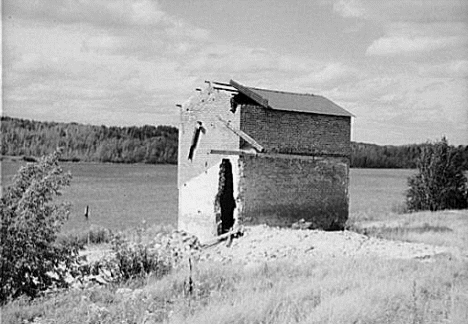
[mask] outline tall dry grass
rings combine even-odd
[[[440,323],[444,321],[463,324],[468,318],[468,276],[466,265],[454,262],[434,263],[422,263],[415,261],[389,261],[370,259],[340,259],[321,263],[296,265],[284,262],[263,266],[251,271],[223,268],[224,274],[220,276],[208,272],[208,278],[217,278],[226,289],[217,289],[207,301],[202,301],[203,308],[199,309],[195,306],[176,312],[180,316],[172,318],[174,323],[358,323]]]
[[[420,212],[403,214],[391,213],[384,214],[374,213],[353,213],[348,221],[350,229],[361,233],[386,239],[430,244],[440,246],[453,247],[460,250],[464,254],[468,256],[468,210],[447,210],[435,212]]]
[[[187,273],[183,271],[172,274],[160,280],[149,279],[139,284],[138,294],[123,295],[117,292],[118,287],[99,288],[94,290],[70,292],[31,303],[14,302],[3,309],[4,323],[16,323],[39,316],[57,323],[154,323],[158,322],[175,323],[466,323],[468,319],[468,263],[452,260],[441,262],[422,262],[413,260],[343,259],[334,259],[322,262],[295,264],[286,261],[270,263],[248,268],[215,264],[201,264],[192,273],[194,291],[188,295],[186,289]]]
[[[2,323],[20,323],[34,320],[38,323],[468,323],[468,259],[441,258],[424,260],[386,260],[375,258],[337,258],[321,261],[299,263],[287,260],[273,262],[245,268],[235,265],[223,265],[215,263],[197,263],[191,273],[184,267],[160,279],[150,277],[117,285],[65,292],[41,298],[34,301],[18,300],[10,303],[1,309]],[[434,213],[427,213],[374,215],[370,214],[352,216],[353,227],[383,237],[448,246],[467,251],[468,211],[445,211]],[[142,243],[162,230],[152,228],[126,233]],[[193,283],[191,292],[187,289],[189,276]]]

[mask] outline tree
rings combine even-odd
[[[459,209],[468,207],[468,191],[467,180],[463,173],[463,161],[460,152],[453,147],[448,145],[447,139],[444,136],[441,141],[432,144],[430,143],[422,147],[420,156],[417,162],[418,173],[408,178],[408,183],[409,187],[406,197],[406,203],[409,211],[428,210],[433,211],[447,209]]]
[[[5,192],[0,200],[1,224],[0,265],[1,269],[0,284],[0,304],[6,302],[10,297],[15,298],[21,295],[35,297],[39,292],[55,285],[59,287],[65,287],[65,269],[76,260],[78,250],[69,246],[60,245],[56,241],[57,234],[69,214],[70,205],[65,203],[56,205],[52,201],[53,197],[59,195],[61,187],[69,185],[71,178],[70,174],[64,174],[58,163],[60,153],[56,151],[34,163],[29,163],[20,169],[14,179],[13,183]]]

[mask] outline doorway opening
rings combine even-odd
[[[218,191],[215,203],[220,217],[218,225],[218,235],[226,233],[233,227],[234,223],[234,210],[236,207],[233,191],[233,182],[232,165],[229,159],[223,159],[220,165]]]

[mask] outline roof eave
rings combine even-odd
[[[352,117],[356,118],[355,117],[355,116],[347,111],[343,113],[323,112],[317,112],[306,110],[296,110],[284,108],[280,108],[272,107],[270,106],[269,108],[273,110],[280,111],[298,113],[302,113],[319,115],[330,116]]]
[[[230,85],[237,89],[238,91],[246,96],[256,102],[260,105],[266,108],[271,108],[268,103],[268,100],[257,94],[246,87],[231,79],[230,81]]]
[[[229,83],[231,86],[238,90],[238,92],[243,94],[265,108],[276,110],[292,112],[306,113],[310,114],[327,115],[333,116],[352,117],[357,117],[351,113],[343,108],[338,106],[339,108],[343,110],[343,113],[326,113],[314,112],[303,110],[299,110],[289,109],[283,108],[283,109],[270,106],[267,99],[258,94],[246,87],[231,79]]]

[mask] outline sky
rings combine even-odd
[[[468,0],[221,0],[4,0],[2,7],[2,115],[45,121],[70,122],[109,126],[150,125],[179,125],[179,111],[176,105],[185,102],[207,80],[226,82],[232,79],[246,86],[323,95],[354,114],[352,129],[352,141],[397,145],[435,141],[445,135],[451,144],[468,144]]]

